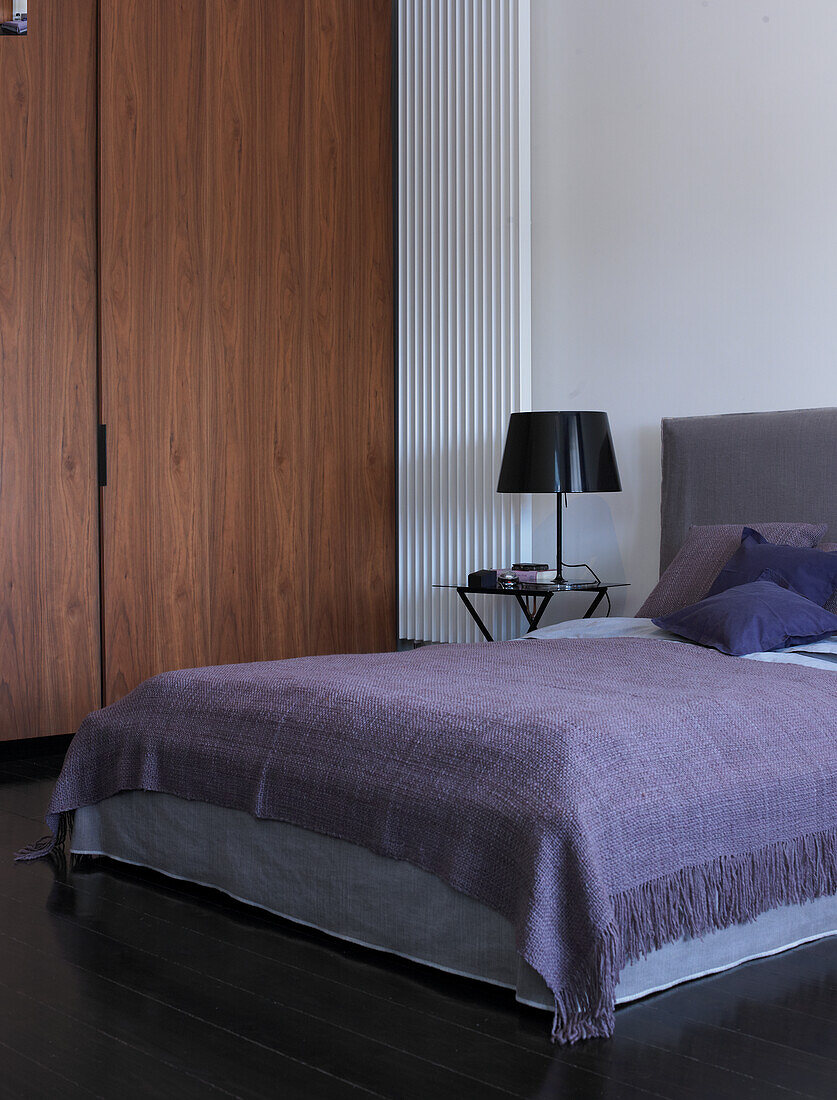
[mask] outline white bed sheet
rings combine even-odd
[[[663,642],[685,645],[695,644],[656,627],[650,618],[606,617],[571,620],[539,629],[525,636],[524,640],[558,638],[615,638],[620,637],[653,638]],[[829,671],[837,671],[837,634],[825,640],[775,651],[754,653],[732,659],[755,660],[770,663],[790,663],[819,668]]]

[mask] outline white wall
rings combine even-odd
[[[602,408],[610,413],[624,489],[622,495],[571,498],[566,517],[567,560],[589,559],[612,579],[623,575],[633,583],[622,609],[631,614],[656,581],[659,537],[659,420],[663,416],[837,405],[837,0],[532,0],[532,127],[533,249],[532,408]],[[536,557],[553,560],[554,500],[536,498]],[[576,608],[565,601],[562,615]]]

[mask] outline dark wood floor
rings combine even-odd
[[[489,1098],[700,1098],[837,1097],[837,940],[825,941],[674,990],[618,1011],[616,1037],[564,1049],[549,1044],[547,1014],[516,1007],[511,995],[342,944],[229,902],[221,895],[102,861],[61,873],[47,863],[14,865],[10,853],[43,832],[41,816],[61,759],[0,760],[0,835],[6,856],[0,862],[0,1097],[201,1097],[215,1095],[316,1099],[368,1095],[414,1100]]]

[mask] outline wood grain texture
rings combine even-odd
[[[71,732],[99,699],[98,568],[95,444],[96,397],[96,0],[40,0],[36,9],[39,33],[23,40],[0,38],[0,441],[0,579],[0,740]]]
[[[106,666],[106,700],[117,699],[143,678],[161,669],[202,664],[208,651],[207,494],[205,490],[208,441],[204,343],[205,272],[203,211],[206,131],[202,101],[205,64],[205,21],[202,3],[180,3],[176,12],[160,0],[102,0],[100,16],[101,408],[108,431],[108,485],[102,496],[103,641]],[[176,17],[178,34],[166,31]]]
[[[392,648],[395,643],[395,500],[390,68],[391,16],[389,0],[285,0],[181,0],[176,35],[169,34],[171,11],[156,0],[101,0],[102,391],[104,419],[109,423],[110,471],[103,509],[106,697],[111,702],[153,672],[192,665],[277,658],[313,652]]]
[[[311,505],[310,564],[308,604],[311,618],[310,652],[357,651],[391,648],[395,629],[395,480],[393,326],[392,149],[391,81],[392,77],[392,20],[389,0],[348,3],[343,0],[309,0],[306,45],[306,131],[309,142],[305,189],[311,203],[308,218],[310,380],[307,393],[310,430],[309,487]],[[336,583],[322,583],[330,575]]]
[[[214,597],[211,612],[211,650],[218,660],[235,661],[290,656],[307,651],[306,608],[297,573],[307,554],[308,518],[305,479],[308,457],[307,426],[299,414],[307,387],[307,350],[304,336],[305,290],[303,142],[305,1],[248,0],[235,6],[232,20],[226,0],[212,0],[209,6],[210,27],[229,23],[229,33],[209,36],[207,96],[210,171],[207,181],[209,279],[206,357],[213,386],[209,433],[223,443],[212,451],[209,468],[213,518],[210,528],[210,574]]]

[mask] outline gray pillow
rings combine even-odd
[[[824,605],[826,610],[837,615],[837,590]],[[825,542],[817,544],[817,549],[821,550],[825,552],[837,553],[837,543],[829,543]]]
[[[682,546],[637,614],[640,618],[655,618],[664,617],[703,599],[723,567],[739,547],[744,526],[752,528],[770,542],[800,548],[814,548],[827,530],[827,525],[773,522],[732,525],[691,526]]]

